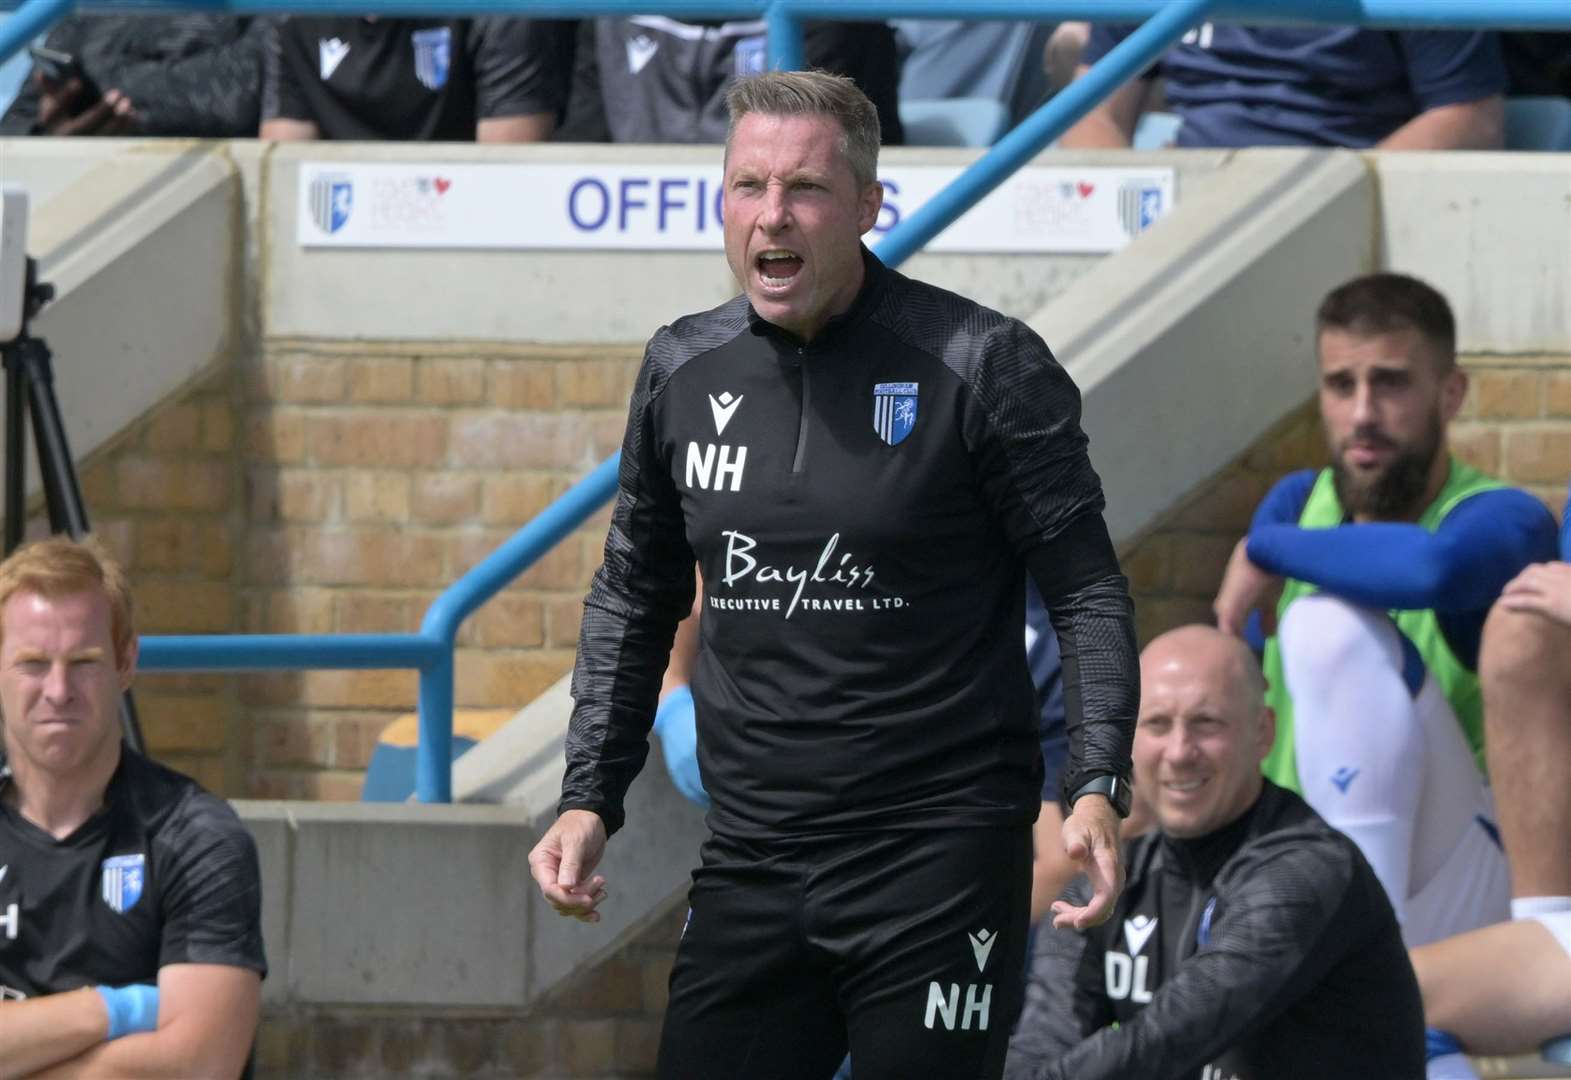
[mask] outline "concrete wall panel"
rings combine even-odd
[[[1382,267],[1422,277],[1448,295],[1457,316],[1460,351],[1501,354],[1571,352],[1571,154],[1392,153],[1368,155],[1378,177],[1380,202],[1379,234]]]
[[[1291,151],[1259,151],[1240,155],[1208,190],[1191,193],[1175,215],[1105,262],[1030,320],[1073,375],[1084,394],[1084,419],[1093,463],[1104,481],[1109,528],[1116,543],[1126,543],[1308,397],[1314,386],[1313,312],[1325,290],[1373,266],[1373,185],[1357,155]]]

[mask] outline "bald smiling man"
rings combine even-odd
[[[1372,870],[1352,842],[1330,828],[1302,799],[1264,779],[1259,768],[1276,734],[1259,667],[1243,642],[1210,627],[1188,625],[1154,639],[1141,656],[1142,697],[1134,744],[1135,787],[1154,812],[1160,830],[1129,842],[1125,852],[1129,878],[1111,921],[1088,930],[1043,928],[1036,940],[1026,1006],[1009,1049],[1007,1080],[1124,1077],[1248,1080],[1369,1076],[1418,1079],[1424,1075],[1424,1030],[1418,991],[1391,905]],[[1071,886],[1064,902],[1080,903],[1084,882]]]

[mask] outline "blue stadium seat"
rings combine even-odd
[[[414,795],[418,737],[418,717],[414,714],[406,714],[389,724],[381,733],[368,765],[360,798],[366,802],[405,802]],[[495,732],[515,714],[507,708],[486,710],[457,710],[454,715],[451,754],[455,761],[479,742]]]
[[[1505,103],[1505,145],[1508,150],[1531,151],[1571,151],[1571,101],[1557,96],[1509,98]]]
[[[1543,1056],[1546,1061],[1558,1064],[1571,1065],[1571,1033],[1543,1044]]]
[[[989,147],[1009,129],[1008,109],[999,101],[988,98],[952,98],[901,101],[899,109],[907,146],[962,146]]]
[[[1141,116],[1133,133],[1132,148],[1138,150],[1152,150],[1170,147],[1175,144],[1179,128],[1182,122],[1180,117],[1176,114],[1165,112],[1148,112]]]

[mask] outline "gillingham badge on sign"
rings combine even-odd
[[[413,32],[411,36],[414,49],[415,74],[420,83],[432,91],[440,90],[448,80],[451,56],[451,28],[443,26]]]
[[[312,219],[319,228],[330,234],[339,230],[349,219],[353,203],[353,182],[344,174],[324,174],[315,178],[310,185],[310,211]]]
[[[909,435],[916,422],[919,384],[912,382],[874,384],[873,427],[883,441],[892,446],[900,443]]]
[[[767,70],[767,38],[763,35],[737,39],[734,50],[734,73],[738,77],[760,74]]]
[[[109,857],[102,863],[102,879],[101,894],[104,902],[116,912],[122,914],[134,907],[142,895],[145,877],[145,855],[139,854]]]
[[[1164,215],[1164,191],[1159,185],[1141,181],[1123,183],[1118,192],[1118,209],[1120,224],[1126,234],[1132,238],[1146,230]]]

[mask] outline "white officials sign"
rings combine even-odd
[[[721,171],[719,167],[623,165],[435,164],[350,164],[306,162],[300,166],[297,238],[304,247],[498,249],[719,250],[723,247]],[[946,252],[1104,253],[1115,251],[1167,214],[1175,204],[1175,176],[1173,168],[1030,167],[1019,171],[930,243],[926,250]],[[883,170],[885,204],[869,240],[870,245],[961,175],[961,167],[899,166]]]

